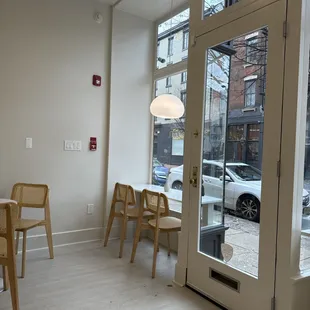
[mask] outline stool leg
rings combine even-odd
[[[168,250],[168,256],[172,255],[171,254],[170,241],[170,236],[169,232],[167,232],[167,236]]]
[[[122,258],[123,253],[124,241],[126,239],[127,229],[127,220],[128,222],[127,216],[123,216],[122,226],[121,230],[120,243],[120,247],[119,258]]]
[[[15,249],[15,253],[17,256],[18,252],[19,244],[20,233],[18,230],[16,233]]]
[[[155,278],[156,272],[157,255],[159,246],[159,230],[155,230],[154,242],[154,246],[153,261],[152,274],[152,278]]]
[[[3,273],[3,277],[4,291],[7,291],[9,288],[9,283],[8,270],[7,266],[3,266],[2,269]]]
[[[23,241],[22,258],[22,272],[21,277],[24,278],[25,276],[26,260],[26,253],[27,237],[27,231],[23,231]]]

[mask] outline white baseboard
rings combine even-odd
[[[96,227],[92,228],[76,230],[60,232],[53,232],[53,241],[54,247],[58,247],[63,246],[75,244],[95,241],[104,239],[105,227]],[[36,250],[43,249],[47,248],[47,240],[45,232],[44,234],[28,235],[27,238],[27,251],[31,251]],[[135,227],[134,222],[128,222],[127,236],[127,240],[132,240],[134,235]],[[120,226],[113,226],[111,230],[110,236],[109,240],[118,239],[120,235]],[[19,253],[22,249],[22,234],[21,232],[19,243]]]
[[[54,247],[63,246],[73,244],[89,242],[97,240],[102,240],[104,228],[100,227],[95,227],[97,228],[92,228],[77,230],[70,231],[58,232],[53,233],[53,241]],[[47,241],[46,234],[39,234],[37,235],[31,235],[27,236],[27,251],[37,250],[40,249],[47,248]],[[19,251],[21,250],[22,242],[22,234],[20,234]]]

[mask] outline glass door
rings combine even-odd
[[[285,39],[283,35],[283,23],[285,19],[285,2],[279,1],[213,30],[197,38],[196,43],[189,51],[187,128],[192,132],[190,142],[184,146],[190,146],[190,160],[186,161],[184,169],[190,172],[190,186],[184,188],[185,194],[190,196],[189,221],[189,234],[187,284],[230,309],[247,310],[270,309],[274,298],[279,178],[277,172],[280,153],[284,55]],[[222,18],[219,14],[212,18]]]

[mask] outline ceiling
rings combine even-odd
[[[116,4],[116,8],[125,12],[144,18],[148,20],[155,21],[160,19],[170,14],[171,10],[171,3],[173,3],[173,11],[188,2],[188,0],[120,0],[122,1],[116,0],[100,0],[101,2],[106,3],[112,5]]]

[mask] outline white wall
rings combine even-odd
[[[154,23],[115,9],[113,15],[112,48],[111,100],[110,113],[109,148],[108,177],[108,192],[106,213],[108,217],[110,209],[110,204],[115,182],[122,182],[127,184],[144,183],[148,183],[150,179],[150,165],[151,125],[151,116],[149,111],[149,107],[152,99],[152,76],[154,60],[155,27]],[[114,223],[114,229],[112,230],[111,237],[118,236],[118,223]]]
[[[55,234],[54,239],[55,244],[94,239],[99,239],[103,224],[103,214],[107,151],[109,70],[110,58],[110,25],[111,9],[107,6],[91,0],[0,0],[0,40],[1,44],[0,65],[0,197],[9,197],[12,186],[15,182],[47,183],[51,189],[51,204],[53,233],[59,233],[73,230],[92,229],[87,231],[65,234]],[[66,139],[82,140],[83,146],[82,152],[63,152],[63,141]],[[88,152],[88,141],[91,136],[98,137],[98,152]],[[103,86],[99,88],[92,87],[92,74],[103,75]],[[44,238],[30,238],[31,247],[46,246]],[[95,23],[92,16],[96,10],[103,15],[103,24]],[[96,205],[94,215],[86,215],[86,206],[89,202]],[[25,137],[33,137],[33,149],[25,150]],[[44,232],[38,229],[35,234]]]

